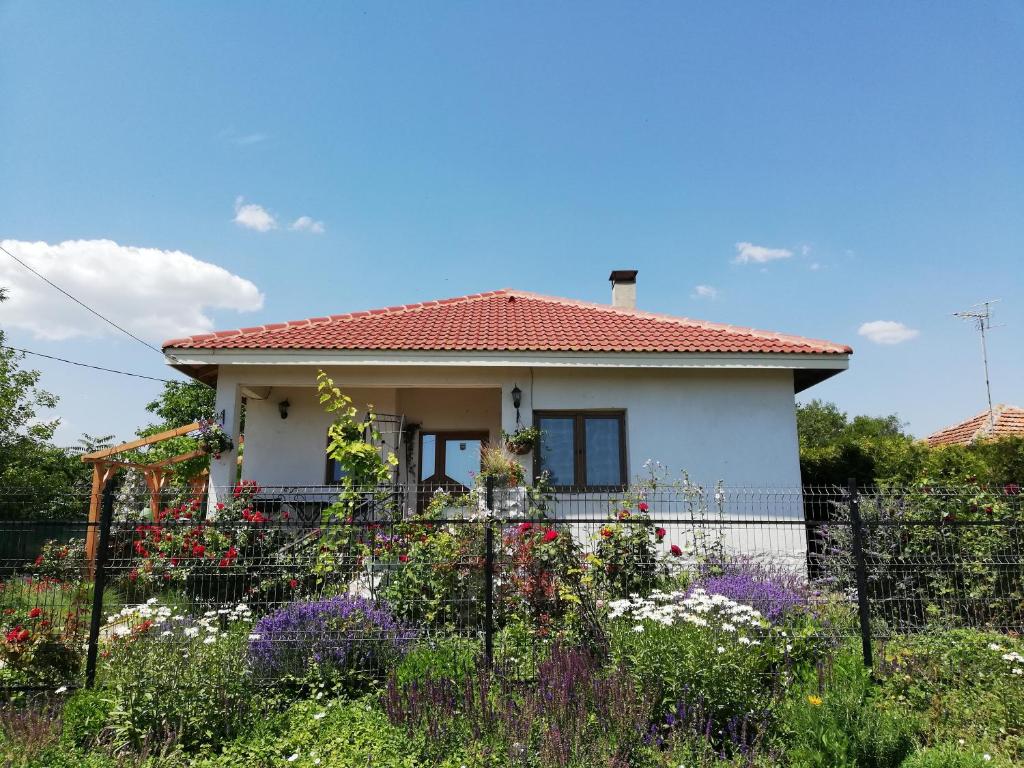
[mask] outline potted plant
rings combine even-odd
[[[541,436],[541,432],[537,427],[531,426],[520,426],[512,433],[502,432],[504,442],[509,451],[517,455],[525,455],[532,451],[538,444]]]
[[[219,424],[214,421],[205,420],[200,422],[199,433],[197,439],[201,449],[210,454],[216,459],[220,458],[222,453],[229,451],[234,447],[232,440]]]
[[[484,446],[481,450],[481,469],[475,480],[481,492],[487,486],[489,479],[493,484],[493,506],[490,511],[509,517],[516,517],[525,511],[527,497],[525,483],[526,470],[513,453],[503,445]],[[478,492],[480,511],[487,511],[487,502],[486,493]]]

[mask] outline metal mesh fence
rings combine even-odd
[[[189,645],[234,636],[255,680],[269,681],[300,675],[312,664],[326,663],[371,674],[425,636],[459,637],[506,661],[528,656],[547,639],[570,636],[577,642],[602,643],[602,619],[616,602],[652,594],[684,596],[698,587],[756,605],[766,615],[790,599],[836,605],[832,635],[880,639],[933,627],[963,626],[1024,632],[1024,508],[1014,489],[850,488],[769,489],[650,485],[613,493],[587,491],[548,493],[523,488],[480,490],[467,495],[405,485],[341,492],[338,487],[261,487],[245,484],[215,491],[216,501],[166,491],[153,514],[149,496],[132,487],[106,492],[100,520],[31,520],[23,495],[0,496],[0,608],[5,639],[0,689],[76,686],[102,672],[126,646],[149,644],[187,658]],[[86,496],[74,499],[74,509],[90,507]]]

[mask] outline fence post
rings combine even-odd
[[[494,477],[487,476],[485,483],[485,503],[486,507],[485,534],[485,592],[484,645],[485,661],[489,668],[493,658],[493,639],[494,633],[493,610],[494,547],[492,522],[494,506]]]
[[[864,550],[864,528],[860,512],[860,501],[857,480],[851,477],[848,482],[848,488],[850,503],[850,517],[852,540],[852,552],[854,559],[859,615],[859,621],[864,665],[873,670],[873,661],[867,576],[867,565]]]
[[[103,614],[103,602],[106,578],[106,563],[113,512],[114,495],[113,482],[108,480],[103,489],[102,508],[99,523],[100,528],[98,545],[94,563],[93,597],[88,640],[86,668],[86,688],[92,688],[95,682],[99,637]]]

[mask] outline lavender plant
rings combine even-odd
[[[358,689],[377,679],[382,679],[385,673],[403,654],[414,638],[415,632],[398,620],[387,607],[357,596],[343,595],[318,601],[293,603],[261,619],[254,627],[249,639],[248,655],[250,666],[256,676],[291,681],[301,687],[319,683],[334,685],[350,690]]]
[[[708,593],[722,595],[735,601],[756,608],[770,623],[777,624],[796,611],[807,606],[810,593],[805,582],[798,574],[772,563],[748,557],[734,557],[714,563],[703,564],[697,582],[690,588],[690,595],[696,589],[702,589]]]

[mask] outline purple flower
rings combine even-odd
[[[690,591],[699,587],[712,594],[719,594],[757,609],[770,622],[777,623],[797,608],[808,605],[806,587],[797,576],[784,570],[749,559],[732,559],[704,569],[705,575],[693,584]]]
[[[255,673],[274,677],[303,674],[313,665],[326,667],[327,671],[364,673],[369,676],[379,675],[404,652],[416,633],[400,622],[386,607],[360,597],[344,595],[313,602],[295,602],[263,618],[253,627],[249,643],[249,659]]]

